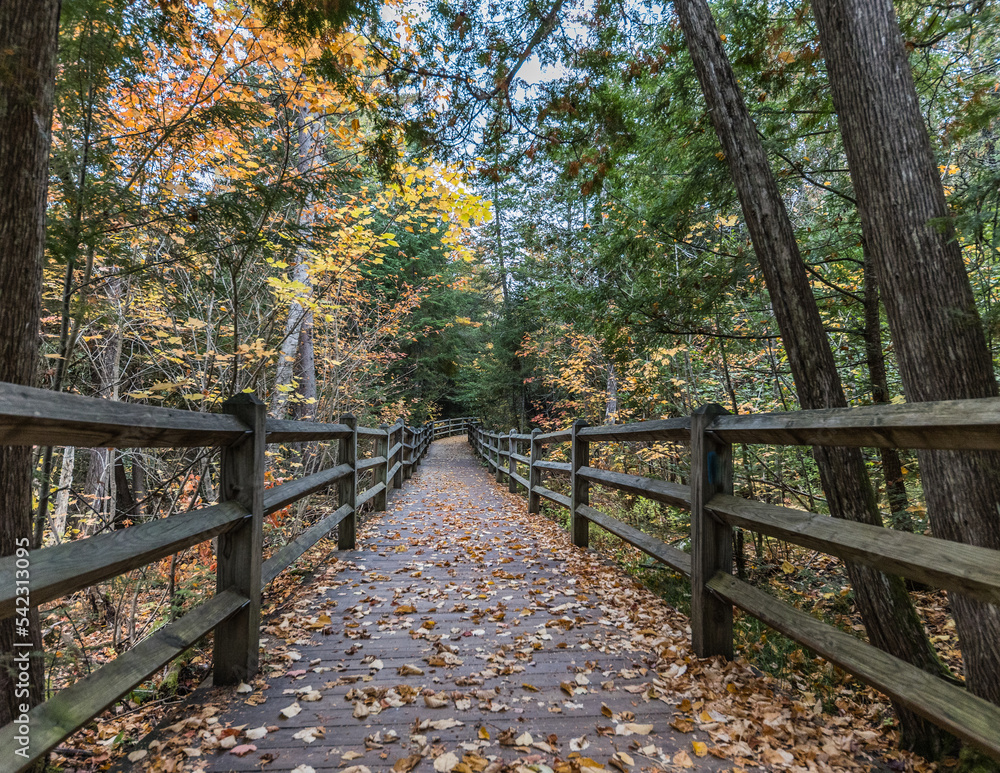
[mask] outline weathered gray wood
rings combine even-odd
[[[570,473],[572,470],[572,465],[568,462],[558,462],[542,460],[536,461],[536,466],[541,470],[564,473]]]
[[[379,429],[383,431],[383,436],[377,440],[376,453],[381,457],[383,462],[381,466],[377,469],[375,478],[377,483],[382,483],[382,489],[376,498],[374,504],[375,510],[379,512],[384,512],[387,507],[387,497],[389,486],[391,485],[390,478],[388,474],[390,464],[389,445],[389,441],[390,437],[387,424],[382,424]]]
[[[946,450],[979,450],[1000,448],[1000,398],[974,399],[885,405],[720,417],[709,428],[730,442],[761,443],[791,445],[836,445],[860,447],[931,448]]]
[[[108,447],[181,447],[225,445],[235,442],[246,434],[247,428],[234,416],[156,407],[63,393],[0,382],[0,445],[34,445]]]
[[[354,431],[357,427],[357,418],[350,414],[341,416],[341,422],[352,429],[352,435],[340,440],[338,448],[338,461],[350,467],[352,471],[347,475],[340,479],[338,486],[339,505],[350,505],[351,511],[341,522],[338,532],[338,550],[352,550],[356,548],[357,506],[357,436]]]
[[[381,438],[385,436],[385,431],[380,428],[373,428],[357,426],[357,432],[359,436]]]
[[[351,472],[347,465],[339,465],[265,490],[264,495],[264,515],[270,514],[287,506],[310,494],[325,488]]]
[[[528,479],[515,472],[511,472],[511,479],[525,488],[529,487],[528,486]],[[515,490],[514,493],[516,493],[516,486],[512,486]]]
[[[625,523],[589,506],[582,506],[580,512],[589,520],[634,546],[687,577],[691,576],[691,557],[682,551]]]
[[[293,564],[303,554],[340,524],[343,519],[353,511],[349,505],[343,505],[334,512],[307,529],[292,541],[273,553],[262,565],[262,589]]]
[[[495,481],[501,484],[504,472],[504,468],[501,462],[501,459],[504,455],[500,448],[501,443],[499,434],[495,434],[496,441],[495,450],[495,459],[496,463],[495,470]]]
[[[847,560],[868,564],[884,572],[903,576],[932,586],[963,593],[993,604],[1000,604],[1000,552],[980,547],[848,521],[835,520],[830,517],[725,495],[716,494],[705,507],[724,522],[756,531],[809,548],[832,554]]]
[[[714,418],[727,412],[715,403],[698,408],[691,417],[691,530],[692,534],[691,609],[692,646],[699,657],[723,656],[728,659],[733,658],[733,614],[732,605],[712,594],[707,588],[707,582],[718,572],[730,572],[732,568],[732,528],[718,521],[706,508],[706,503],[717,493],[732,494],[732,453],[730,445],[705,430]]]
[[[531,463],[529,458],[518,453],[512,453],[511,458],[517,462],[527,465]]]
[[[89,722],[134,688],[225,620],[238,613],[250,603],[235,591],[224,591],[203,603],[174,622],[163,627],[135,647],[101,668],[60,691],[53,697],[33,709],[29,714],[30,736],[27,759],[15,754],[13,750],[21,748],[15,737],[18,727],[12,723],[0,729],[0,756],[5,759],[4,770],[19,773],[30,769],[34,761],[41,758],[61,741]]]
[[[220,500],[236,502],[251,514],[239,527],[220,535],[217,545],[217,595],[232,590],[250,602],[218,627],[213,650],[213,680],[218,685],[237,684],[252,678],[257,672],[259,659],[260,605],[261,568],[263,545],[263,502],[266,438],[266,407],[254,394],[241,393],[225,401],[222,410],[234,416],[251,429],[251,434],[223,450],[220,466],[221,473]]]
[[[570,429],[545,433],[541,433],[536,439],[545,444],[571,441],[572,430]]]
[[[691,507],[690,487],[650,478],[613,472],[591,467],[587,467],[582,469],[577,473],[594,483],[640,495],[656,501],[687,509]]]
[[[720,572],[708,582],[707,587],[729,603],[734,604],[778,631],[795,640],[957,736],[981,748],[992,756],[1000,758],[1000,708],[829,625],[728,574]]]
[[[391,454],[390,459],[394,461],[394,465],[391,469],[390,476],[395,489],[401,488],[403,484],[403,459],[405,452],[403,445],[404,441],[405,428],[405,424],[402,419],[399,419],[394,430],[391,434],[390,443],[393,447]]]
[[[403,448],[402,454],[403,468],[402,472],[404,482],[412,477],[415,447],[412,428],[404,425],[402,438]],[[406,439],[409,438],[409,443]]]
[[[383,483],[377,483],[358,496],[356,500],[356,508],[360,509],[365,504],[380,494],[385,488]]]
[[[690,417],[681,417],[672,419],[648,421],[628,424],[592,426],[581,431],[581,435],[591,441],[668,441],[687,444],[690,439]]]
[[[580,514],[578,509],[582,506],[589,505],[589,484],[586,478],[580,476],[578,472],[581,468],[589,466],[589,441],[579,434],[587,425],[584,420],[578,420],[573,423],[571,430],[571,469],[570,473],[571,499],[571,521],[570,525],[572,541],[574,545],[585,548],[589,546],[589,521]]]
[[[393,460],[399,453],[402,449],[402,445],[399,441],[392,446],[392,447],[387,455],[386,455],[389,460]]]
[[[515,430],[512,428],[509,435],[507,456],[508,462],[508,489],[509,493],[517,493],[517,482],[515,478],[516,472],[516,461],[514,457],[516,450]]]
[[[571,508],[571,498],[564,495],[541,486],[537,486],[535,489],[536,493],[541,497],[549,500],[569,509]]]
[[[531,434],[528,476],[529,481],[528,488],[528,509],[529,513],[535,513],[539,512],[540,504],[539,497],[536,490],[541,483],[541,470],[538,465],[541,460],[542,444],[536,439],[541,432],[536,428]]]
[[[384,456],[379,455],[379,456],[372,457],[358,461],[356,467],[356,468],[359,473],[366,470],[374,467],[385,466],[386,460]]]
[[[221,534],[251,516],[240,503],[229,502],[101,534],[96,536],[30,552],[32,603],[40,605],[160,559]],[[0,559],[0,620],[15,613],[16,559],[13,555]]]
[[[315,422],[284,420],[268,418],[266,422],[267,443],[304,442],[340,439],[350,434],[349,428],[341,424],[331,424]]]

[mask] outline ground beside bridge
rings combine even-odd
[[[500,489],[471,454],[463,437],[436,441],[410,483],[391,500],[389,508],[359,531],[358,550],[331,554],[328,562],[283,610],[264,624],[261,676],[239,689],[203,689],[130,756],[135,770],[274,771],[438,771],[464,773],[679,770],[734,771],[754,769],[816,771],[868,769],[881,739],[870,727],[854,727],[850,716],[832,716],[744,664],[696,659],[690,652],[686,619],[596,553],[573,547],[567,534],[545,516],[527,514],[525,500]]]

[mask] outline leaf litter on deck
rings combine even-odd
[[[261,673],[248,695],[218,695],[219,705],[204,705],[198,715],[173,725],[136,767],[165,771],[226,769],[238,759],[254,760],[250,769],[373,771],[435,770],[444,773],[587,773],[591,771],[726,770],[852,771],[868,769],[883,750],[884,737],[846,711],[834,717],[740,661],[700,660],[691,654],[687,619],[599,555],[573,547],[566,533],[545,517],[526,513],[525,501],[495,487],[478,468],[439,465],[414,477],[385,515],[359,529],[359,551],[335,556],[287,611],[264,624]],[[337,739],[359,733],[323,725],[341,706],[350,712],[343,722],[363,723],[364,743]],[[269,725],[240,724],[241,710],[258,716],[269,699],[276,699]],[[385,728],[395,710],[418,712],[401,730]],[[895,768],[924,769],[920,759],[903,758]],[[553,662],[565,665],[562,674],[537,668]],[[455,452],[459,437],[434,445]],[[313,755],[299,766],[306,749]]]

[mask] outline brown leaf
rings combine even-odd
[[[413,769],[421,761],[422,756],[418,754],[412,754],[407,757],[398,759],[393,765],[392,768],[393,773],[407,773]]]

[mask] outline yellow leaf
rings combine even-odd
[[[697,757],[705,757],[708,752],[708,748],[706,743],[698,741],[693,741],[692,744],[693,750]]]

